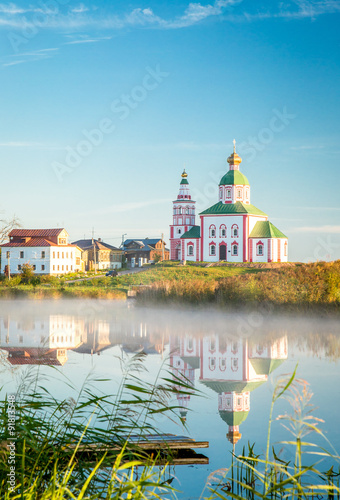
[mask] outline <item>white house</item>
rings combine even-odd
[[[23,264],[27,263],[32,264],[35,274],[40,275],[46,274],[53,275],[61,275],[80,270],[82,269],[81,254],[81,248],[68,243],[69,235],[65,229],[57,228],[59,229],[14,229],[9,234],[9,242],[5,244],[1,245],[1,272],[4,273],[10,268],[11,275],[20,273]]]
[[[228,157],[229,170],[222,178],[218,187],[218,202],[199,214],[200,218],[200,224],[195,226],[195,202],[191,198],[186,171],[183,172],[179,193],[173,204],[173,222],[170,228],[170,260],[176,260],[203,261],[214,262],[224,261],[237,263],[242,262],[288,262],[288,238],[268,220],[268,215],[250,203],[250,187],[249,182],[245,175],[240,172],[239,167],[242,160],[236,152],[234,143],[234,152]]]

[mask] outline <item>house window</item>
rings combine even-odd
[[[71,272],[73,270],[73,266],[71,264]]]
[[[19,271],[23,268],[22,267],[21,265],[18,265],[18,269]]]
[[[55,265],[53,265],[53,271],[55,271]]]
[[[66,239],[62,238],[60,238],[59,241],[59,245],[66,245]]]
[[[68,259],[68,251],[66,254],[66,259]]]
[[[60,266],[58,264],[57,268],[58,272],[60,270]]]
[[[64,271],[64,265],[62,265],[62,271]]]
[[[68,265],[66,265],[66,271],[68,271]]]
[[[53,252],[53,259],[55,259],[55,252]]]
[[[59,252],[57,252],[57,257],[59,260]]]
[[[64,252],[62,252],[62,258],[64,258]]]
[[[20,258],[24,258],[24,252],[22,251],[20,251]]]
[[[23,336],[19,336],[19,343],[21,343],[22,345],[23,341]]]
[[[193,245],[189,245],[188,248],[188,254],[189,256],[193,256],[194,252],[194,250]]]
[[[233,245],[232,248],[232,254],[233,256],[237,256],[238,254],[238,247],[237,245]]]
[[[80,259],[78,256],[76,259],[76,265],[80,265]]]
[[[45,265],[42,265],[41,268],[42,271],[46,270],[45,269]]]
[[[259,244],[257,248],[258,250],[258,255],[261,256],[263,255],[263,245],[261,244]]]
[[[41,254],[41,258],[44,259],[45,257],[45,251],[42,251]]]
[[[7,251],[6,254],[6,258],[9,259],[10,257],[10,251]]]
[[[216,247],[215,245],[211,245],[210,248],[210,255],[216,255]]]
[[[36,265],[33,265],[33,269],[35,272],[36,269]]]

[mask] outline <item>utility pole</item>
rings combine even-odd
[[[94,228],[92,228],[92,240],[94,255],[94,270],[96,275],[97,270],[96,267],[97,267],[96,258],[96,249],[94,237]]]
[[[165,257],[164,241],[164,234],[163,232],[161,236],[162,240],[162,261],[164,261]]]
[[[10,281],[11,277],[10,264],[10,251],[7,251],[8,268],[8,278]]]
[[[123,250],[124,247],[124,238],[127,234],[128,233],[124,233],[123,235],[122,233],[122,241],[121,246]]]

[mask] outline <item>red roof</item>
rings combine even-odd
[[[9,237],[39,237],[43,238],[57,236],[63,231],[64,231],[64,228],[58,228],[54,229],[14,229],[9,233]]]
[[[1,245],[3,247],[39,247],[60,246],[55,243],[43,238],[34,238],[26,242],[11,242]],[[61,246],[65,248],[65,245]]]

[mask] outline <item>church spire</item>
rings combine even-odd
[[[228,162],[230,166],[230,170],[239,170],[239,166],[242,161],[241,157],[236,153],[236,142],[234,138],[233,143],[233,153],[228,157],[227,162]]]

